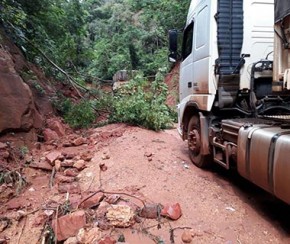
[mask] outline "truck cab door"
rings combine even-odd
[[[184,29],[182,48],[182,59],[180,75],[180,100],[192,94],[193,92],[193,39],[194,25],[194,21],[193,21]]]

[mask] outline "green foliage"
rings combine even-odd
[[[126,85],[119,89],[119,90],[114,98],[113,107],[113,112],[111,116],[111,121],[116,122],[123,122],[128,123],[134,125],[139,125],[149,129],[152,129],[157,131],[163,129],[167,128],[171,126],[173,121],[172,117],[169,115],[171,114],[170,109],[165,103],[167,95],[167,87],[163,80],[163,76],[159,73],[158,73],[154,82],[150,83],[141,75],[138,75]]]
[[[89,101],[84,100],[79,103],[71,106],[68,111],[64,114],[64,119],[71,127],[76,128],[86,128],[90,126],[95,120],[95,114],[92,105]]]
[[[21,146],[19,149],[20,158],[24,158],[26,154],[27,155],[29,152],[29,150],[27,146]]]
[[[114,73],[119,70],[141,70],[146,75],[155,75],[160,67],[168,67],[167,56],[167,34],[169,29],[174,28],[180,29],[184,25],[187,9],[190,1],[170,0],[144,0],[140,1],[130,0],[84,0],[36,0],[32,1],[22,0],[1,0],[0,5],[0,23],[20,47],[26,52],[26,56],[32,61],[43,67],[47,74],[58,78],[58,74],[55,69],[51,67],[39,52],[27,40],[43,51],[52,61],[75,77],[85,76],[82,80],[86,80],[86,76],[91,76],[103,79],[111,79]]]

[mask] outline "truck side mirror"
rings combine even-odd
[[[177,61],[177,57],[178,57],[177,53],[178,47],[178,31],[174,29],[175,30],[169,30],[169,52],[170,52],[168,56],[168,61],[174,63]]]

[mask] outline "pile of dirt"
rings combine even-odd
[[[112,230],[116,228],[128,228],[143,231],[141,227],[145,219],[155,219],[157,225],[162,222],[162,218],[173,220],[177,220],[183,215],[179,203],[169,204],[164,204],[148,202],[139,193],[139,189],[129,189],[122,191],[115,191],[107,190],[103,187],[101,178],[99,178],[99,186],[97,190],[92,190],[92,185],[96,179],[95,175],[88,186],[83,182],[93,175],[84,174],[84,170],[98,163],[98,178],[108,171],[107,163],[111,156],[106,147],[118,138],[122,137],[125,131],[131,128],[123,124],[117,125],[110,125],[103,128],[74,132],[67,128],[56,117],[49,122],[54,125],[54,132],[63,133],[62,137],[55,138],[39,144],[23,158],[19,171],[10,171],[22,177],[13,181],[5,181],[0,187],[1,216],[6,216],[0,219],[0,243],[16,243],[16,237],[29,242],[35,243],[41,239],[43,244],[51,238],[68,243],[115,243],[123,238],[123,234],[118,232],[111,234]],[[32,236],[28,233],[22,233],[18,236],[13,234],[19,231],[20,225],[31,230],[36,235]],[[158,237],[153,235],[144,235],[144,239],[148,243],[158,242]],[[6,153],[10,154],[9,147],[1,143],[0,146]],[[16,189],[20,179],[24,182],[22,189]],[[153,155],[148,153],[144,156],[151,162]],[[94,152],[103,151],[100,158]]]

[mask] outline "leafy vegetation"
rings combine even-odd
[[[89,101],[84,100],[79,103],[71,106],[68,110],[64,115],[65,120],[71,127],[76,128],[86,128],[90,126],[95,120],[95,114],[91,104],[90,101]]]
[[[160,76],[159,70],[168,71],[167,52],[167,34],[169,29],[175,28],[179,29],[183,28],[186,12],[190,1],[168,0],[144,0],[140,1],[130,0],[41,0],[30,1],[22,0],[1,0],[0,5],[0,24],[14,41],[22,50],[28,59],[42,67],[46,74],[53,77],[57,80],[63,81],[68,77],[60,70],[65,70],[66,74],[85,87],[87,82],[94,83],[100,80],[112,79],[114,73],[120,70],[138,70],[145,76],[138,76],[115,97],[100,95],[92,101],[83,101],[75,105],[67,99],[56,99],[54,103],[57,109],[64,117],[66,122],[75,128],[86,127],[96,120],[93,107],[97,110],[104,110],[111,113],[111,121],[126,122],[139,125],[156,130],[166,128],[171,122],[172,112],[165,104],[167,89]],[[33,86],[40,96],[45,95],[45,91],[35,83]],[[151,83],[144,77],[156,77],[155,81]],[[50,63],[54,62],[60,69]]]
[[[147,80],[141,75],[137,76],[127,84],[121,88],[119,90],[114,98],[113,106],[113,110],[111,118],[112,122],[125,122],[133,125],[137,125],[142,126],[149,129],[156,130],[156,131],[170,127],[172,125],[173,119],[171,115],[171,110],[165,103],[167,95],[167,87],[163,81],[163,77],[160,71],[156,77],[155,81],[151,83]]]
[[[111,79],[115,72],[122,69],[135,70],[141,70],[147,75],[155,75],[159,68],[167,66],[167,33],[170,28],[183,28],[186,10],[190,1],[168,0],[144,0],[140,1],[130,0],[88,0],[84,1],[78,0],[37,0],[33,1],[17,0],[1,0],[0,5],[0,23],[26,54],[29,59],[45,68],[48,74],[57,77],[57,71],[49,66],[35,47],[40,49],[50,57],[58,66],[84,81],[97,78]]]

